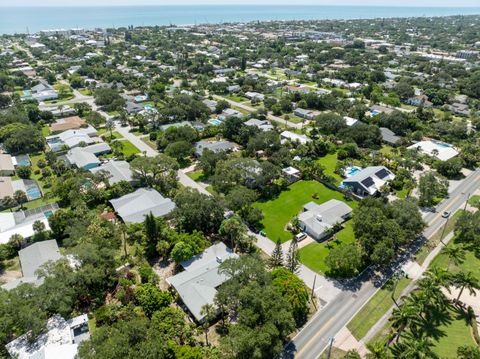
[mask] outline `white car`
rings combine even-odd
[[[302,232],[300,233],[298,233],[295,237],[297,241],[301,241],[307,237],[306,233]]]

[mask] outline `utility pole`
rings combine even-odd
[[[317,276],[315,275],[312,288],[311,297],[313,303],[315,307],[316,310],[317,308],[316,302],[314,298],[314,294],[316,279]]]
[[[333,347],[334,338],[332,338],[334,337],[330,338],[329,342],[329,346],[327,355],[327,359],[330,359],[331,355],[332,345]]]
[[[444,225],[440,239],[440,241],[443,245],[443,240],[445,231],[450,218],[450,215],[446,220],[445,224]]]
[[[471,195],[471,193],[468,193],[467,197],[465,202],[464,211],[466,211],[466,209],[469,199]]]

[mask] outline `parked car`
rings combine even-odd
[[[301,241],[305,239],[307,237],[306,233],[302,232],[301,232],[297,234],[296,233],[295,237],[297,241]]]
[[[448,218],[450,216],[451,212],[449,211],[445,211],[442,213],[442,217],[444,218]]]

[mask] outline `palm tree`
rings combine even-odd
[[[407,301],[398,308],[394,309],[390,318],[391,323],[392,327],[396,332],[396,334],[392,341],[395,339],[397,344],[403,331],[418,319],[418,313],[419,309]]]
[[[217,314],[217,311],[214,305],[210,304],[205,304],[201,309],[200,314],[204,316],[204,322],[202,326],[204,330],[205,336],[205,341],[207,346],[209,346],[208,335],[209,325],[210,321],[214,319]]]
[[[389,354],[386,346],[384,342],[379,341],[378,341],[371,343],[367,344],[367,349],[371,352],[366,355],[366,359],[385,359],[389,357]]]
[[[405,359],[434,359],[438,358],[437,354],[432,350],[433,345],[430,338],[426,337],[413,337],[403,342],[397,344],[394,350],[395,357]]]
[[[466,257],[466,252],[462,245],[451,245],[443,248],[443,252],[448,258],[447,272],[449,270],[452,263],[456,265],[457,266],[464,262],[464,261]]]
[[[468,289],[471,295],[476,295],[475,289],[480,289],[480,284],[477,279],[473,274],[474,273],[470,272],[460,272],[451,277],[451,281],[453,286],[461,289],[456,300],[459,301],[463,293],[464,289]]]

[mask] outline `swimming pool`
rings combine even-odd
[[[41,198],[42,196],[41,192],[39,188],[35,186],[33,186],[28,188],[27,187],[26,192],[27,198],[30,200],[35,200]]]
[[[348,178],[349,178],[355,175],[363,169],[357,166],[349,166],[345,168],[344,173],[345,177]]]
[[[213,125],[216,126],[218,126],[223,122],[218,119],[210,119],[208,122]]]
[[[154,106],[150,104],[148,104],[144,106],[144,109],[147,110],[153,110],[154,108]]]
[[[20,155],[15,157],[16,164],[19,166],[29,166],[31,163],[28,156],[26,155]]]
[[[140,102],[145,101],[148,99],[148,96],[142,95],[137,95],[139,96],[135,96],[135,98],[134,98],[136,102]]]
[[[432,141],[433,143],[439,147],[444,148],[449,148],[452,146],[450,145],[449,144],[437,141]]]
[[[50,211],[46,211],[45,210],[44,215],[47,219],[51,217],[53,215],[53,211],[49,210]]]

